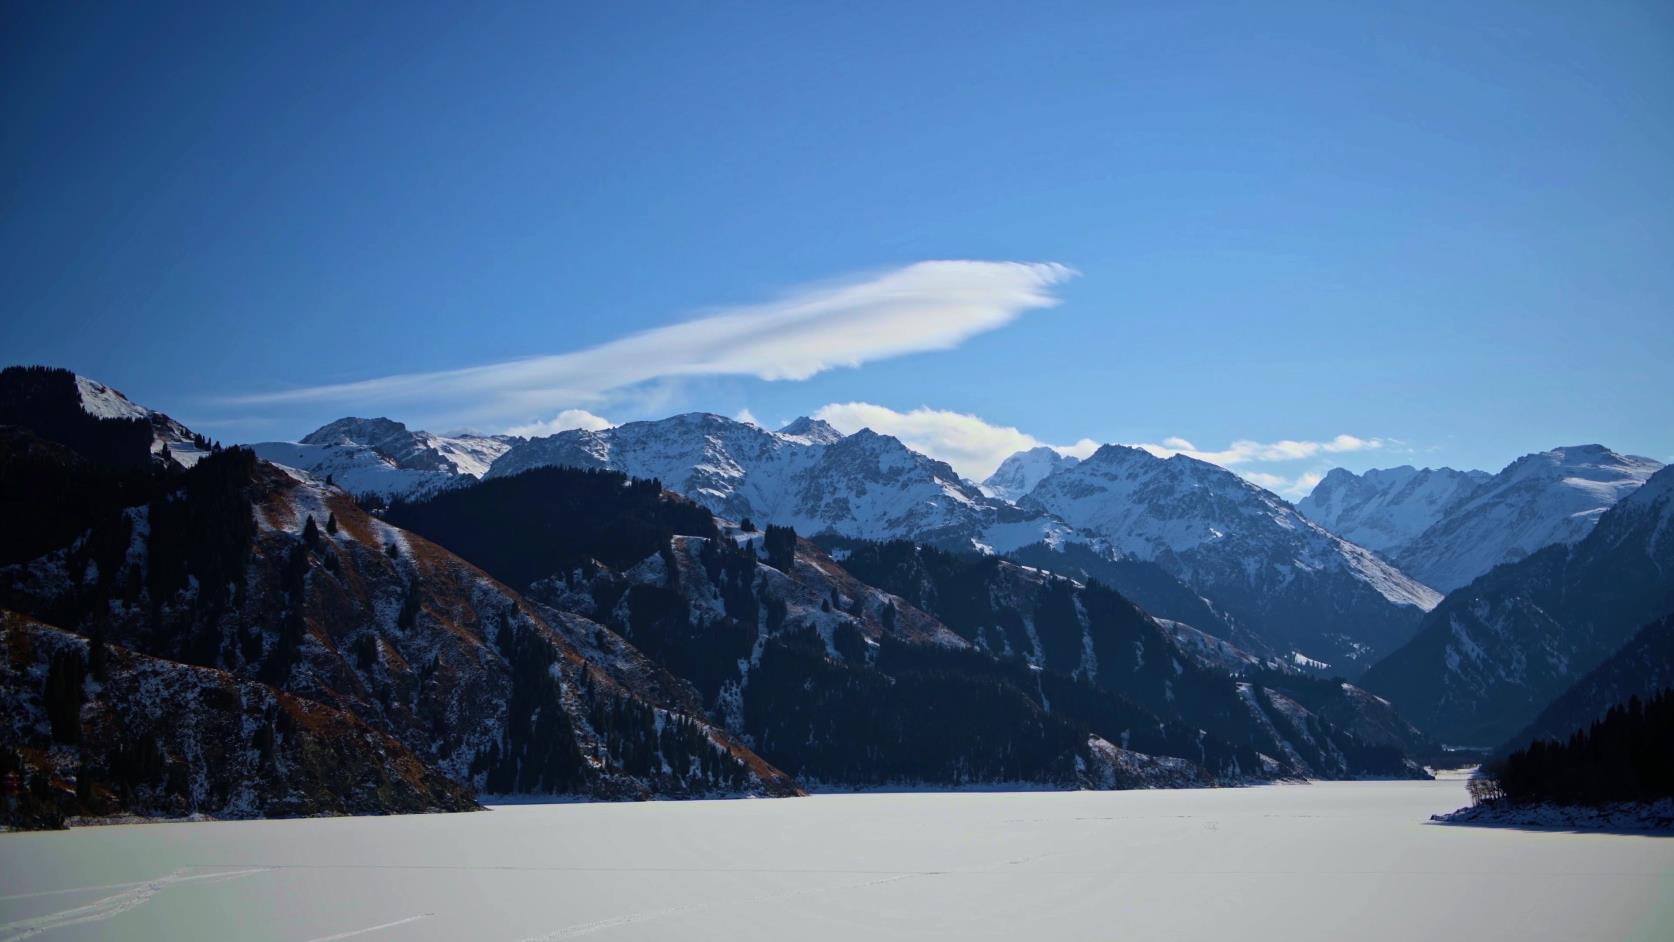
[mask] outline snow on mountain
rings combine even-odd
[[[1599,444],[1554,449],[1521,457],[1449,507],[1441,518],[1393,554],[1400,568],[1440,591],[1447,592],[1462,587],[1499,564],[1518,561],[1545,546],[1558,543],[1573,544],[1588,534],[1606,510],[1645,483],[1662,465],[1652,459],[1621,455]]]
[[[83,410],[89,414],[99,418],[134,419],[147,419],[150,412],[127,399],[124,395],[110,387],[78,374],[75,379]]]
[[[152,453],[160,458],[164,456],[183,467],[191,467],[208,452],[197,435],[182,424],[166,415],[138,405],[113,388],[78,374],[75,379],[83,412],[98,418],[135,419],[149,422],[153,429]]]
[[[262,442],[250,446],[262,459],[331,479],[352,493],[390,498],[419,496],[467,479],[482,478],[494,461],[522,439],[511,436],[484,436],[465,433],[449,436],[410,430],[402,423],[385,418],[349,418],[336,420],[303,437],[299,442]]]
[[[1441,596],[1365,549],[1318,527],[1277,496],[1216,465],[1179,455],[1164,460],[1138,448],[1106,445],[1086,460],[1048,475],[1020,503],[1020,507],[1051,513],[1079,530],[1107,540],[1119,553],[1155,562],[1281,650],[1296,649],[1318,656],[1348,671],[1403,642]]]
[[[775,432],[713,414],[691,413],[656,421],[635,422],[603,430],[572,430],[518,444],[493,464],[486,478],[503,477],[546,465],[617,470],[638,478],[653,478],[725,518],[788,525],[805,535],[832,534],[861,539],[909,539],[941,545],[1003,552],[1022,545],[1062,540],[1069,528],[1043,515],[1024,511],[989,497],[961,478],[949,465],[913,451],[896,439],[865,429],[845,437],[823,422],[802,418]]]
[[[1664,468],[1601,515],[1591,532],[1575,543],[1553,543],[1517,562],[1497,567],[1449,595],[1425,620],[1415,638],[1368,671],[1362,685],[1388,698],[1404,713],[1428,731],[1450,743],[1492,747],[1529,723],[1540,709],[1626,643],[1637,629],[1674,610],[1674,468]]]
[[[134,403],[116,389],[66,370],[46,367],[8,367],[0,371],[0,424],[22,426],[43,437],[66,446],[92,461],[133,467],[148,464],[179,468],[193,466],[208,450],[208,442],[171,417]]]
[[[1449,507],[1469,495],[1474,489],[1493,476],[1486,471],[1403,467],[1374,469],[1358,475],[1343,468],[1332,469],[1308,496],[1296,504],[1296,509],[1315,523],[1359,545],[1389,556],[1440,520]]]
[[[842,438],[843,434],[830,424],[822,420],[805,417],[799,417],[778,430],[780,435],[804,440],[810,444],[831,444]]]
[[[1015,503],[1030,491],[1048,475],[1062,467],[1072,466],[1080,461],[1077,457],[1063,455],[1048,446],[1040,446],[1035,448],[1015,453],[1006,459],[981,485],[983,492],[991,496]]]

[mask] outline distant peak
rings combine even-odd
[[[844,437],[840,432],[826,421],[803,416],[792,421],[778,430],[779,434],[806,439],[818,443],[832,443]]]
[[[340,443],[346,441],[364,445],[396,435],[406,434],[409,430],[403,423],[384,417],[367,418],[355,417],[344,417],[327,424],[303,437],[300,441],[304,444],[323,445]]]
[[[1100,446],[1088,461],[1111,461],[1130,460],[1142,456],[1152,458],[1157,458],[1147,450],[1133,446],[1118,444],[1106,444]]]

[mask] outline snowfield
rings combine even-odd
[[[1429,816],[1468,803],[1462,780],[1318,784],[1180,791],[829,795],[802,799],[504,806],[472,814],[121,826],[0,835],[0,940],[18,939],[553,940],[571,938],[777,940],[928,939],[1413,939],[1417,938],[1666,939],[1674,932],[1674,838],[1507,830],[1426,823]]]

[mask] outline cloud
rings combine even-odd
[[[1166,438],[1162,444],[1140,443],[1135,445],[1161,457],[1170,457],[1178,453],[1223,466],[1232,466],[1254,462],[1280,462],[1307,459],[1323,454],[1334,454],[1382,448],[1385,440],[1375,438],[1365,439],[1343,433],[1328,441],[1310,441],[1284,440],[1268,443],[1245,440],[1235,441],[1225,449],[1217,451],[1201,450],[1188,440],[1176,437]]]
[[[759,427],[763,427],[751,410],[746,407],[739,410],[733,417],[736,421],[753,425]]]
[[[1004,459],[1017,452],[1045,445],[1065,455],[1086,459],[1101,446],[1099,442],[1088,437],[1067,445],[1047,443],[1018,428],[993,424],[975,415],[925,407],[903,412],[863,401],[827,404],[814,412],[814,417],[823,419],[847,435],[865,427],[897,438],[912,449],[944,461],[966,478],[981,481],[990,475]],[[1169,437],[1160,444],[1136,444],[1160,457],[1182,454],[1238,470],[1249,481],[1292,499],[1303,497],[1323,476],[1317,469],[1293,477],[1239,466],[1254,463],[1288,462],[1329,454],[1381,448],[1383,440],[1340,435],[1328,441],[1279,440],[1268,444],[1242,439],[1219,451],[1201,450],[1185,438]]]
[[[1007,325],[1026,311],[1059,303],[1051,289],[1074,276],[1073,270],[1057,263],[926,261],[864,277],[803,287],[769,302],[713,311],[698,317],[581,350],[445,371],[403,374],[238,397],[235,402],[254,404],[351,402],[359,406],[387,403],[443,405],[468,418],[512,420],[598,402],[611,390],[670,378],[734,375],[771,380],[803,380],[825,371],[913,353],[951,349],[973,336]]]
[[[508,434],[530,437],[546,436],[573,429],[601,430],[612,427],[614,423],[602,417],[581,409],[564,409],[550,420],[519,425],[507,429]]]
[[[1309,471],[1295,477],[1287,477],[1282,475],[1246,469],[1237,472],[1247,480],[1292,501],[1298,500],[1310,493],[1323,477],[1322,473],[1315,471]]]
[[[815,411],[813,417],[825,420],[847,435],[864,428],[897,438],[910,448],[949,463],[961,476],[980,481],[990,475],[1005,458],[1016,452],[1042,446],[1042,441],[1013,427],[995,425],[974,415],[922,407],[905,413],[866,402],[830,403]],[[1063,453],[1084,457],[1097,449],[1098,443],[1085,439],[1071,446],[1050,446]]]

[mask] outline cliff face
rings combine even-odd
[[[16,827],[57,827],[68,817],[125,814],[176,818],[196,813],[222,818],[469,810],[478,807],[468,789],[434,769],[398,741],[345,712],[216,670],[149,657],[53,628],[16,613],[0,613],[0,733],[9,748],[0,752],[0,774],[16,787],[4,799],[4,824]]]

